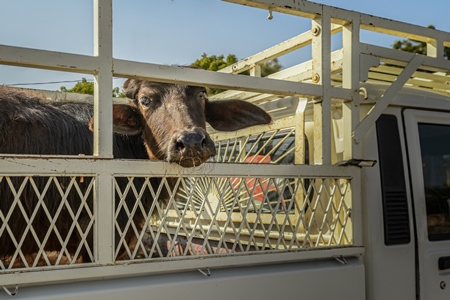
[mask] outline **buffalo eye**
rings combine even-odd
[[[208,91],[204,90],[200,92],[198,96],[200,98],[198,99],[205,100],[207,99],[207,92]]]
[[[141,97],[139,101],[140,101],[141,105],[146,106],[144,107],[148,107],[150,105],[151,101],[151,99],[147,97],[143,96],[145,97]]]

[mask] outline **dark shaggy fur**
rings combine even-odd
[[[55,182],[50,183],[43,199],[44,204],[39,205],[35,189],[29,180],[33,180],[39,193],[43,193],[47,186],[49,176],[28,178],[21,176],[11,177],[9,183],[5,177],[0,181],[0,212],[5,218],[9,216],[7,223],[9,231],[3,221],[0,217],[0,259],[8,266],[17,247],[14,243],[19,243],[26,260],[33,261],[40,247],[35,238],[42,242],[46,240],[44,248],[47,253],[61,251],[62,245],[57,235],[67,244],[68,254],[73,258],[81,240],[81,236],[76,228],[71,228],[73,221],[69,209],[76,215],[82,200],[74,188],[67,196],[67,204],[62,203],[62,196]],[[0,153],[27,154],[91,155],[93,135],[87,125],[93,114],[93,104],[69,102],[57,103],[48,103],[35,98],[29,98],[21,94],[12,92],[2,92],[0,96]],[[114,134],[113,150],[115,158],[149,159],[141,136],[126,136]],[[77,222],[83,232],[87,233],[87,241],[92,252],[93,238],[93,224],[89,225],[89,217],[88,210],[84,208],[80,212]],[[80,177],[75,180],[83,194],[87,192],[91,177]],[[123,208],[117,218],[122,230],[129,219]],[[76,259],[80,261],[90,261],[87,248],[83,246]],[[59,184],[65,193],[70,183],[70,177],[58,177]],[[51,217],[60,212],[55,224],[58,232],[47,230],[51,225],[46,209]],[[137,214],[133,220],[138,229],[143,227],[144,216]],[[142,200],[144,207],[149,208],[153,199],[147,193]],[[87,205],[93,214],[93,193],[91,188]],[[21,191],[20,202],[16,202],[12,190]],[[126,241],[130,243],[133,233],[129,229]],[[32,230],[26,230],[28,220],[32,220]],[[14,264],[22,265],[20,256],[15,258]],[[136,199],[127,199],[129,207],[133,206]],[[142,179],[135,179],[136,187],[140,188]],[[126,185],[126,180],[118,179],[121,185]],[[154,184],[158,184],[158,179],[152,179]],[[60,263],[64,263],[67,259],[62,257]]]

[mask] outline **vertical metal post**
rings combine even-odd
[[[342,36],[343,58],[343,87],[352,90],[352,101],[343,103],[342,107],[344,148],[343,159],[346,160],[353,158],[361,158],[361,147],[354,140],[352,135],[356,127],[360,121],[360,104],[359,97],[360,77],[360,26],[359,19],[357,14],[352,14],[352,18],[343,28]],[[346,234],[353,241],[353,245],[358,246],[363,245],[362,198],[360,185],[361,183],[360,178],[362,171],[354,167],[354,175],[350,183],[350,188],[345,196],[345,201],[347,205],[352,207],[351,216],[351,226],[346,226]]]
[[[433,57],[437,57],[438,48],[437,45],[437,41],[435,40],[430,40],[432,41],[428,41],[426,45],[427,47],[427,56]]]
[[[94,139],[94,155],[102,157],[113,157],[112,148],[112,74],[113,70],[112,61],[112,0],[94,0],[94,55],[98,57],[99,63],[99,68],[94,76],[94,102],[95,106],[94,119],[95,124]],[[111,173],[104,172],[99,174],[96,179],[95,186],[96,228],[95,232],[96,254],[97,263],[102,264],[111,264],[113,261],[114,230],[113,207],[113,181]]]
[[[305,152],[306,148],[305,141],[305,112],[308,101],[307,98],[299,98],[297,108],[295,114],[295,141],[294,164],[305,164],[306,160]],[[296,204],[299,207],[303,207],[305,196],[302,189],[300,188],[296,190],[295,197]],[[295,214],[292,216],[290,218],[292,222],[297,223],[301,213],[297,210],[295,210]],[[302,184],[305,188],[305,179],[299,177],[297,184]],[[307,150],[312,151],[312,148]]]
[[[352,96],[352,101],[343,103],[343,127],[344,148],[343,159],[348,160],[352,158],[360,158],[360,147],[354,141],[352,137],[353,132],[360,119],[359,87],[360,83],[360,50],[359,46],[360,32],[360,26],[358,16],[354,16],[349,23],[343,26],[342,38],[343,52],[343,88],[351,89],[353,91]]]
[[[442,39],[438,38],[439,39],[431,39],[428,41],[427,42],[427,56],[433,57],[441,59],[444,57],[444,44]]]
[[[322,85],[322,94],[321,99],[317,99],[314,105],[314,164],[318,164],[331,165],[331,95],[330,91],[331,85],[331,18],[329,8],[323,7],[322,16],[312,20],[312,31],[313,35],[312,44],[312,72],[313,76],[312,79],[314,83]]]
[[[255,66],[254,64],[250,70],[250,75],[256,77],[261,77],[261,66],[259,64],[255,64]]]
[[[361,186],[362,182],[361,180],[363,173],[362,169],[355,167],[351,167],[353,170],[352,178],[350,182],[350,188],[345,196],[345,202],[349,207],[351,204],[351,217],[348,222],[352,223],[347,225],[345,230],[347,235],[352,241],[354,246],[363,246],[363,239],[364,235],[363,230],[363,208],[362,193]]]
[[[305,164],[306,160],[305,154],[306,150],[305,143],[305,112],[308,99],[304,98],[299,98],[297,108],[295,114],[295,147],[294,164]],[[311,149],[308,150],[311,151]]]
[[[94,121],[95,125],[94,132],[94,155],[104,157],[112,157],[112,75],[113,66],[112,65],[112,0],[94,0],[94,55],[99,59],[99,68],[94,76],[94,102],[95,106]]]

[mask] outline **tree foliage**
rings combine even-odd
[[[282,69],[282,65],[279,62],[277,58],[274,59],[262,64],[261,67],[261,76],[264,77],[265,77],[271,74],[278,72]]]
[[[202,69],[212,71],[217,71],[235,63],[238,62],[237,56],[233,54],[229,54],[225,57],[224,55],[211,55],[209,56],[205,53],[203,53],[200,59],[198,59],[191,64],[191,66],[202,68]],[[281,70],[282,66],[279,62],[277,58],[269,61],[261,64],[261,76],[264,77],[277,72]],[[212,95],[222,92],[224,90],[218,89],[210,88],[208,92]],[[246,75],[250,75],[250,71],[245,71],[239,74]]]
[[[94,83],[92,82],[87,81],[86,78],[82,78],[81,82],[77,82],[74,87],[70,88],[72,89],[68,89],[64,86],[60,86],[60,91],[64,92],[75,93],[84,94],[88,94],[93,95],[94,93]],[[112,91],[112,96],[114,97],[118,97],[125,98],[125,94],[121,93],[119,87],[114,87]]]
[[[200,59],[198,59],[191,64],[191,66],[199,67],[205,70],[213,71],[217,71],[237,62],[238,61],[237,57],[233,54],[229,54],[225,59],[224,55],[218,55],[220,56],[213,55],[209,56],[205,53],[203,53]]]
[[[82,81],[75,84],[75,86],[70,89],[68,89],[64,86],[63,86],[59,89],[64,92],[76,93],[83,94],[89,94],[93,95],[94,93],[94,84],[93,82],[89,82],[85,79],[87,78],[82,78]]]
[[[417,41],[415,40],[406,39],[404,40],[398,40],[392,45],[393,49],[396,49],[404,51],[409,52],[420,54],[427,55],[427,47],[426,42]],[[450,48],[446,47],[444,49],[444,58],[448,60],[449,58],[450,60]],[[434,25],[429,25],[428,28],[435,29],[436,29]]]
[[[119,87],[114,87],[112,91],[112,96],[118,98],[126,98],[125,94],[122,92],[121,91]]]

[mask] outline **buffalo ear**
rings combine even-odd
[[[136,99],[136,97],[138,93],[142,83],[142,80],[132,79],[127,79],[124,83],[122,87],[123,91],[127,98],[132,99]]]
[[[113,132],[126,135],[136,135],[142,133],[143,128],[144,124],[144,119],[141,113],[136,107],[124,104],[113,104]],[[94,132],[94,118],[92,117],[89,123],[89,129]]]
[[[219,101],[206,101],[205,106],[205,113],[206,121],[215,129],[221,131],[233,131],[257,125],[270,124],[272,120],[269,114],[257,106],[242,100],[223,100]]]

